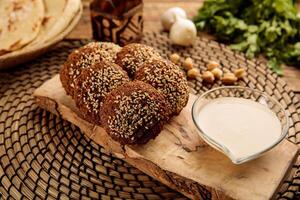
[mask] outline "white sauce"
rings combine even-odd
[[[232,97],[223,97],[211,101],[201,108],[196,119],[204,133],[220,144],[226,147],[231,153],[234,159],[244,158],[264,150],[272,144],[274,144],[279,138],[281,134],[281,124],[275,113],[265,106],[251,100]]]

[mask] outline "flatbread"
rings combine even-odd
[[[45,11],[45,15],[42,22],[42,26],[38,35],[28,46],[32,46],[39,42],[40,41],[41,42],[47,40],[47,37],[46,37],[53,27],[59,20],[61,16],[62,16],[67,4],[68,0],[43,0]]]
[[[29,43],[36,38],[40,30],[45,13],[44,9],[44,5],[42,0],[1,0],[0,5],[0,55],[9,52],[19,49]]]
[[[65,4],[63,12],[58,18],[51,28],[40,41],[38,41],[36,42],[43,43],[53,39],[54,38],[66,28],[70,23],[76,14],[77,15],[81,5],[81,1],[79,0],[67,0],[66,4]],[[49,5],[54,6],[54,1],[53,2],[49,3],[51,2],[46,3]],[[53,1],[51,0],[44,0],[47,1]]]

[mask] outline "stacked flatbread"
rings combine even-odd
[[[18,55],[31,49],[36,49],[40,46],[42,46],[56,39],[61,33],[65,31],[72,22],[81,12],[81,0],[1,0],[0,7],[0,68],[2,59],[11,55]]]

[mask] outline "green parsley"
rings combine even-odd
[[[278,74],[282,75],[282,68],[281,66],[283,63],[295,65],[300,65],[300,18],[297,14],[296,2],[291,0],[206,0],[203,5],[199,10],[197,16],[195,16],[194,21],[198,30],[205,30],[217,36],[222,41],[231,43],[230,47],[234,50],[241,51],[245,53],[247,57],[252,58],[259,54],[263,54],[269,60],[268,63],[269,67]]]

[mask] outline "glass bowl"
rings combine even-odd
[[[235,164],[240,164],[254,159],[262,155],[274,147],[282,141],[286,136],[288,132],[289,126],[289,120],[287,112],[277,100],[265,93],[258,90],[253,89],[245,87],[235,86],[225,86],[216,88],[215,88],[206,92],[197,98],[194,103],[192,109],[192,117],[195,125],[196,125],[199,134],[203,139],[206,142],[211,146],[226,155]],[[201,124],[197,122],[196,118],[199,113],[203,107],[205,105],[211,101],[221,97],[234,97],[246,99],[254,101],[262,105],[268,107],[272,111],[273,111],[279,120],[281,125],[281,134],[277,141],[268,143],[268,147],[253,154],[245,157],[237,157],[232,154],[228,148],[224,145],[219,143],[202,130]]]

